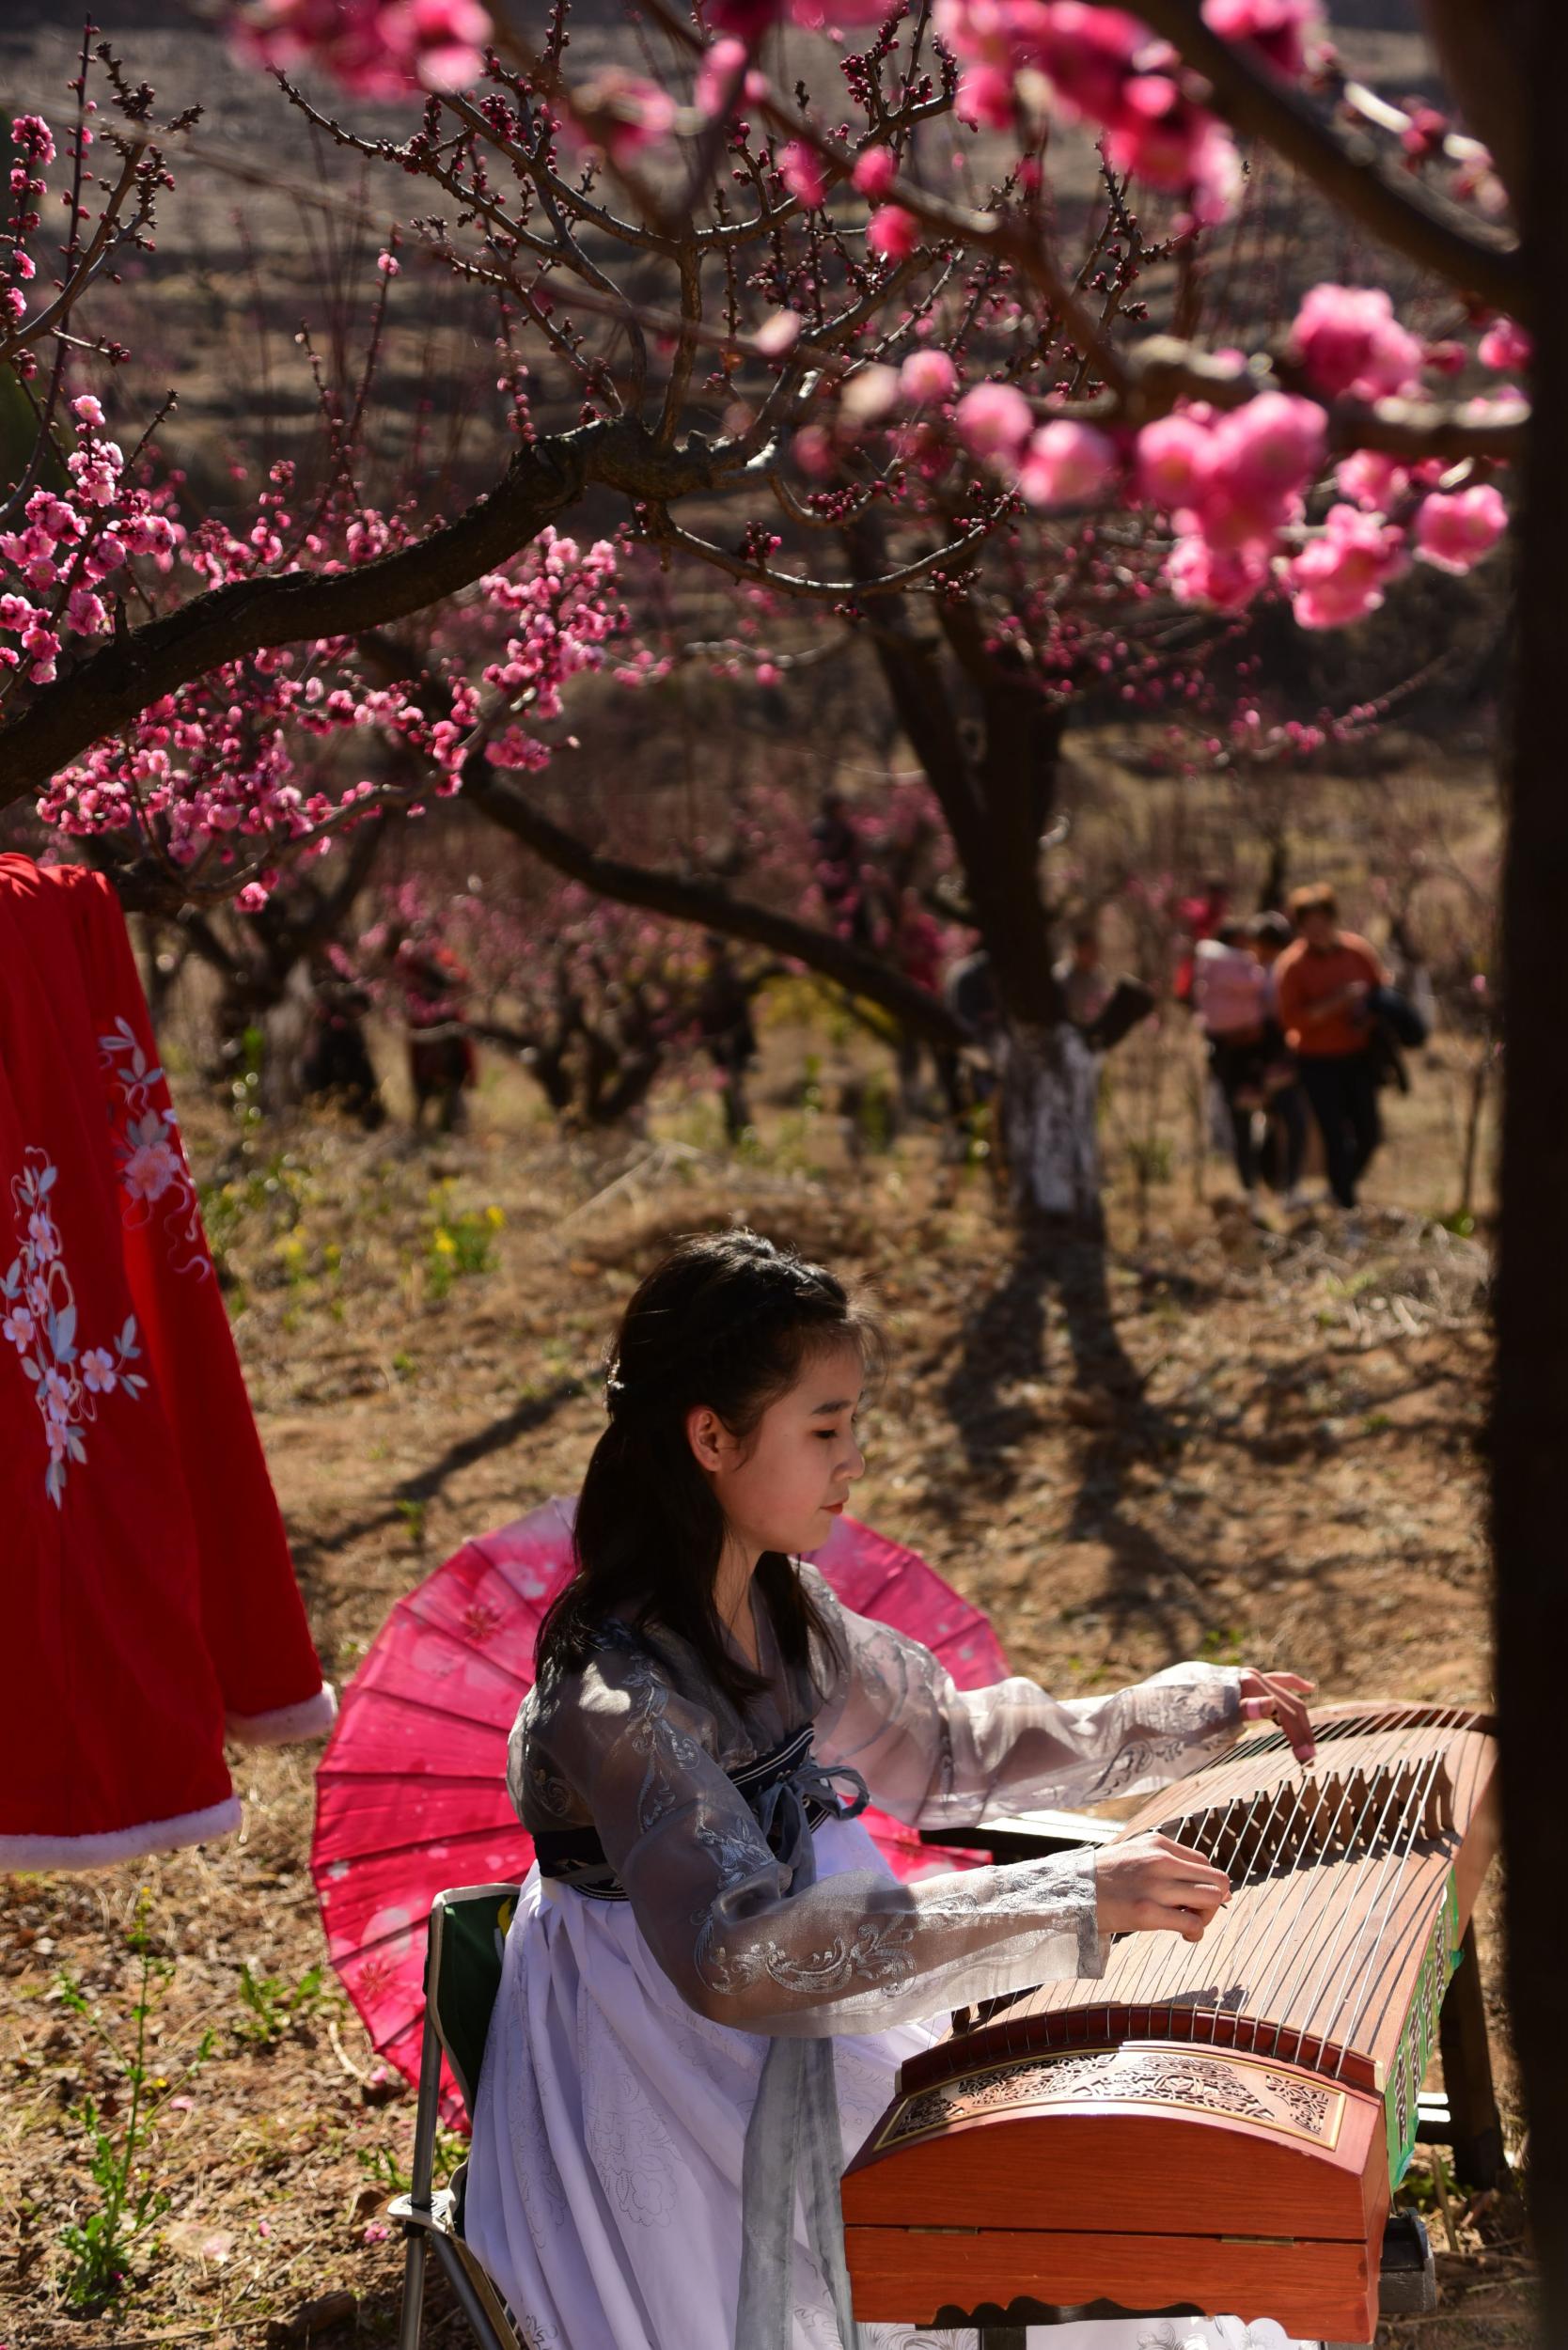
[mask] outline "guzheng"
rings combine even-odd
[[[1147,1803],[1121,1833],[1158,1829],[1203,1852],[1231,1874],[1234,1894],[1198,1945],[1149,1933],[1118,1938],[1099,1981],[1053,1984],[954,2019],[951,2036],[902,2066],[894,2101],[844,2176],[843,2208],[855,2313],[863,2319],[952,2325],[1087,2306],[1278,2320],[1290,2335],[1366,2343],[1374,2334],[1384,2222],[1417,2140],[1418,2097],[1477,1890],[1495,1849],[1494,1743],[1483,1717],[1458,1710],[1330,1707],[1314,1719],[1319,1754],[1305,1771],[1270,1727]]]

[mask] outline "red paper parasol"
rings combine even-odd
[[[423,2008],[422,1982],[428,1914],[435,1894],[454,1885],[521,1880],[532,1862],[532,1843],[513,1814],[504,1785],[508,1732],[533,1677],[534,1642],[544,1610],[568,1575],[573,1503],[558,1499],[461,1549],[394,1608],[344,1697],[337,1726],[320,1764],[312,1866],[332,1960],[378,2051],[412,2082],[417,2076]],[[912,1552],[845,1515],[814,1559],[846,1606],[908,1631],[940,1656],[960,1686],[981,1686],[1006,1675],[1006,1660],[986,1619]],[[973,1856],[923,1845],[914,1831],[873,1810],[864,1819],[886,1859],[902,1877],[972,1863]],[[463,2119],[449,2083],[443,2099],[450,2121]]]

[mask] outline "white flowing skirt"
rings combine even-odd
[[[705,2020],[686,2006],[646,1946],[628,1904],[595,1902],[543,1883],[535,1868],[525,1884],[510,1930],[478,2096],[465,2201],[465,2236],[518,2317],[527,2350],[732,2350],[741,2242],[740,2192],[744,2141],[768,2041]],[[1030,2350],[1301,2350],[1268,2322],[1129,2319],[1029,2329]],[[890,2100],[900,2062],[938,2036],[937,2029],[916,2026],[833,2041],[845,2154],[857,2149]],[[792,2350],[840,2350],[827,2291],[805,2243],[797,2214]],[[819,1876],[885,1865],[859,1823],[825,1821],[815,1835]],[[975,2333],[870,2324],[859,2327],[865,2350],[975,2350]]]

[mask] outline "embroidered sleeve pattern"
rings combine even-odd
[[[899,1884],[869,1870],[832,1876],[796,1890],[717,1757],[713,1723],[635,1646],[610,1638],[573,1681],[526,1705],[514,1739],[510,1782],[527,1816],[558,1818],[563,1782],[590,1817],[649,1946],[687,2003],[707,2018],[752,2032],[793,2038],[877,2030],[1053,1978],[1102,1971],[1091,1852]]]
[[[831,1672],[815,1740],[820,1760],[859,1769],[879,1807],[912,1825],[957,1828],[1027,1808],[1089,1805],[1157,1788],[1230,1742],[1240,1726],[1239,1674],[1198,1662],[1175,1666],[1133,1687],[1095,1699],[1058,1700],[1029,1681],[1015,1677],[984,1690],[961,1690],[929,1650],[886,1623],[859,1617],[839,1605],[825,1582],[807,1568],[812,1594],[836,1623],[842,1666]]]

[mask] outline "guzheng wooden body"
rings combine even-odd
[[[1293,2335],[1365,2343],[1375,2332],[1379,2254],[1389,2201],[1415,2147],[1419,2092],[1476,1892],[1495,1849],[1494,1743],[1481,1716],[1428,1708],[1333,1707],[1315,1718],[1319,1756],[1305,1773],[1272,1726],[1149,1802],[1121,1833],[1157,1828],[1207,1853],[1232,1876],[1233,1897],[1198,1945],[1163,1934],[1117,1940],[1101,1980],[1047,1986],[992,2007],[902,2068],[897,2097],[843,2178],[843,2208],[856,2315],[922,2325],[1101,2302],[1134,2311],[1274,2317]]]

